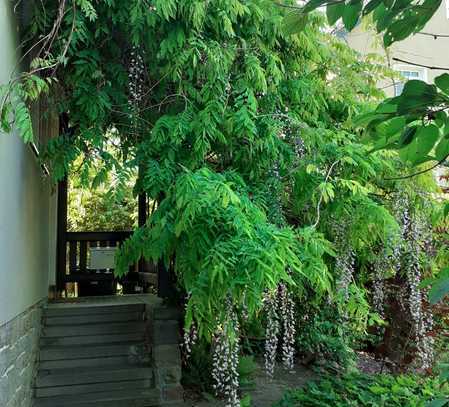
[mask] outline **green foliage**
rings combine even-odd
[[[391,407],[396,406],[400,407],[404,406],[415,407],[444,406],[448,403],[449,389],[448,384],[437,379],[431,378],[425,378],[415,375],[394,376],[390,375],[379,375],[371,376],[359,373],[352,373],[342,376],[325,376],[315,383],[309,383],[305,388],[288,392],[276,406],[283,407],[301,406],[305,407],[326,406],[344,407],[353,406],[380,406]]]
[[[238,372],[239,374],[240,386],[247,389],[254,386],[254,377],[255,373],[258,368],[258,366],[255,361],[253,356],[242,356],[239,361]]]
[[[361,143],[354,119],[377,103],[381,93],[376,87],[377,81],[391,74],[372,58],[363,59],[323,28],[323,17],[312,13],[302,31],[294,34],[283,23],[290,12],[268,0],[212,0],[156,1],[150,6],[142,0],[66,1],[62,21],[55,1],[35,1],[35,13],[27,38],[29,47],[49,32],[57,33],[41,66],[55,64],[58,69],[44,69],[42,76],[51,78],[50,94],[58,111],[69,116],[67,133],[50,142],[45,157],[56,180],[71,172],[78,174],[83,184],[98,187],[111,183],[110,173],[117,174],[117,182],[124,186],[138,172],[133,193],[146,193],[155,207],[145,226],[138,228],[118,253],[116,274],[121,275],[142,258],[164,262],[171,273],[176,273],[179,291],[187,295],[186,326],[197,325],[200,337],[209,343],[216,328],[228,316],[223,304],[231,303],[241,318],[245,312],[251,321],[262,320],[263,297],[285,282],[298,304],[309,303],[319,316],[308,327],[312,332],[299,331],[298,343],[307,342],[307,336],[321,340],[323,355],[334,347],[338,360],[348,358],[352,347],[366,335],[367,328],[376,318],[369,306],[366,288],[373,278],[368,270],[377,252],[397,234],[398,227],[387,201],[391,191],[406,190],[420,204],[429,188],[417,183],[388,181],[402,165],[394,153],[380,151],[370,154],[374,146]],[[335,282],[339,275],[334,258],[338,251],[334,226],[340,222],[348,224],[347,236],[358,262],[347,302],[337,295]],[[342,17],[348,26],[354,25],[362,9],[356,0]],[[406,92],[427,94],[428,88],[407,86]],[[423,137],[436,137],[434,128],[415,132]],[[331,19],[339,18],[340,8],[331,10]],[[329,326],[329,318],[346,323]],[[439,98],[440,92],[432,88],[431,98]],[[110,153],[111,143],[118,153]],[[426,143],[419,151],[430,149]],[[439,86],[447,86],[443,77]],[[400,128],[398,121],[390,126]]]
[[[25,143],[33,142],[33,130],[29,107],[33,103],[37,101],[40,97],[48,93],[50,86],[54,80],[50,78],[43,79],[36,75],[24,73],[22,77],[9,83],[0,86],[0,128],[4,133],[9,133],[14,127]]]
[[[401,95],[384,101],[373,112],[360,117],[356,120],[356,125],[362,125],[367,127],[367,136],[375,145],[377,150],[386,148],[398,150],[402,159],[414,165],[418,165],[428,161],[444,161],[449,154],[449,143],[447,142],[448,118],[444,110],[449,106],[449,96],[439,90],[436,85],[430,85],[418,80],[407,81]],[[436,83],[441,83],[445,79],[438,76]]]
[[[321,6],[325,6],[329,24],[333,25],[341,18],[346,29],[350,31],[354,28],[359,20],[364,16],[371,15],[376,26],[377,31],[384,34],[384,44],[388,47],[393,43],[404,39],[413,34],[422,30],[441,5],[442,0],[404,0],[400,1],[382,0],[373,0],[369,1],[355,0],[336,2],[332,0],[310,0],[306,4],[300,11],[302,13],[307,13]],[[300,19],[304,17],[299,16]]]
[[[186,319],[188,327],[193,320],[200,323],[200,335],[209,338],[215,327],[215,318],[222,319],[227,315],[223,305],[229,296],[237,306],[246,306],[250,316],[255,318],[261,305],[264,290],[274,290],[280,282],[303,285],[305,280],[320,292],[330,288],[327,284],[326,275],[320,270],[309,268],[307,274],[302,269],[300,236],[290,228],[279,228],[269,223],[263,211],[250,200],[242,179],[234,173],[219,174],[203,169],[195,172],[187,172],[178,178],[173,190],[160,204],[158,211],[148,220],[146,227],[138,230],[130,240],[126,242],[117,260],[117,273],[125,272],[131,259],[137,260],[142,256],[155,261],[165,258],[166,262],[176,253],[175,268],[180,283],[191,296],[187,310]],[[291,277],[287,272],[288,267],[293,273]]]
[[[438,276],[431,282],[432,287],[429,293],[429,299],[432,304],[435,304],[441,301],[445,297],[449,294],[449,269],[446,268],[440,272]]]
[[[133,231],[137,225],[137,197],[132,193],[136,180],[136,174],[130,170],[124,169],[117,164],[118,152],[109,141],[109,146],[105,147],[103,154],[108,156],[112,167],[105,168],[103,159],[99,157],[91,157],[91,167],[83,166],[85,156],[78,157],[73,164],[80,171],[72,171],[68,178],[69,193],[68,202],[68,230],[73,231]]]

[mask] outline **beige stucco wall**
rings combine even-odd
[[[435,39],[434,37],[416,34],[392,46],[389,52],[391,66],[397,69],[407,70],[407,63],[396,62],[391,58],[397,58],[419,64],[430,66],[444,67],[449,68],[449,38],[439,38]],[[353,32],[349,33],[345,38],[350,46],[363,54],[374,52],[385,56],[385,52],[381,46],[381,39],[372,32],[367,32],[362,24],[356,28]],[[426,33],[449,35],[449,20],[447,17],[446,4],[446,0],[443,0],[442,4],[437,12],[422,31]],[[432,83],[435,77],[446,71],[426,69],[422,69],[424,80]],[[386,93],[391,96],[394,93],[393,86],[386,88]]]
[[[55,204],[50,204],[55,198],[55,194],[51,194],[51,184],[45,179],[35,156],[30,147],[24,144],[16,134],[0,134],[0,326],[15,317],[46,296],[48,291],[48,276],[54,274],[54,231]],[[11,8],[15,4],[9,0],[0,0],[0,84],[7,83],[17,60],[17,28]]]

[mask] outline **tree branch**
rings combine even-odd
[[[429,168],[424,170],[419,171],[415,173],[410,174],[405,176],[390,178],[385,178],[386,181],[403,180],[415,177],[416,176],[421,175],[434,169],[444,163],[449,156],[449,154],[447,154],[444,158],[437,162],[436,164]]]
[[[449,67],[442,67],[432,66],[416,63],[398,58],[395,58],[394,56],[393,60],[399,62],[405,63],[409,65],[421,67],[426,68],[432,70],[440,70],[449,71]]]

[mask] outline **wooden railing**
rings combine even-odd
[[[64,270],[59,271],[64,282],[94,281],[109,280],[113,280],[113,268],[105,269],[91,269],[90,262],[91,248],[112,248],[119,247],[123,241],[130,237],[131,232],[67,232],[65,235],[66,247],[65,245],[66,260]]]

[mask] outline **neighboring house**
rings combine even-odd
[[[388,96],[393,96],[401,94],[405,80],[420,79],[432,84],[435,78],[446,71],[432,68],[437,67],[449,69],[449,0],[443,0],[439,9],[421,32],[393,45],[387,52],[382,47],[382,39],[371,31],[365,30],[363,23],[344,37],[348,44],[354,49],[365,55],[369,53],[377,53],[386,56],[386,63],[402,75],[403,81],[399,79],[393,83],[380,84]]]

